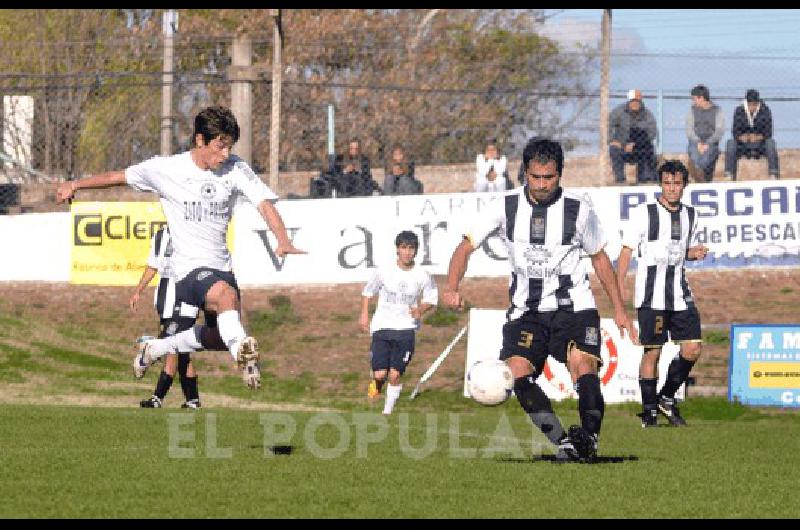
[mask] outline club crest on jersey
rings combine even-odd
[[[531,222],[531,236],[533,239],[544,240],[546,233],[545,217],[532,217]]]
[[[595,346],[599,344],[598,338],[599,336],[598,332],[598,328],[594,327],[587,327],[585,337],[585,344]]]
[[[214,182],[207,181],[202,183],[200,191],[202,198],[206,200],[210,200],[215,198],[217,193],[216,186]]]

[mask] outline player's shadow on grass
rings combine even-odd
[[[536,455],[530,458],[498,458],[497,461],[504,463],[531,463],[548,462],[554,464],[572,464],[576,463],[587,464],[614,464],[623,463],[627,461],[638,461],[639,457],[635,455],[619,456],[596,456],[592,461],[586,462],[577,462],[565,460],[560,460],[556,459],[555,455]]]

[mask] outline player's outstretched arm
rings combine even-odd
[[[260,213],[272,232],[274,233],[278,241],[276,253],[279,257],[283,257],[288,254],[306,254],[306,251],[295,248],[288,235],[282,218],[276,208],[270,201],[264,200],[257,207]]]
[[[155,276],[157,269],[147,266],[144,271],[133,294],[129,300],[129,306],[132,311],[136,311],[141,294],[145,288]]]
[[[617,263],[617,269],[616,274],[620,293],[623,303],[626,297],[624,282],[632,257],[632,248],[623,245]]]
[[[458,292],[459,287],[467,269],[469,259],[473,251],[475,250],[468,238],[464,238],[454,251],[449,264],[447,280],[442,295],[442,303],[447,307],[459,308],[463,306],[463,300]]]
[[[612,264],[605,251],[601,251],[591,256],[591,260],[596,274],[612,303],[614,310],[614,320],[619,329],[621,336],[624,337],[626,329],[634,345],[638,343],[638,334],[633,326],[632,322],[625,310],[616,275],[613,268]]]
[[[56,193],[56,202],[61,203],[72,199],[78,189],[94,189],[125,185],[127,183],[124,170],[114,171],[91,176],[77,180],[62,182],[58,187]]]
[[[371,297],[366,296],[362,296],[362,301],[360,314],[359,319],[359,324],[362,330],[367,333],[369,332],[369,304]]]

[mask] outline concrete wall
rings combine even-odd
[[[473,190],[475,167],[474,163],[431,166],[417,166],[415,175],[424,183],[425,193],[442,193],[465,192]],[[566,158],[562,184],[568,187],[613,185],[612,174],[600,175],[598,157]],[[65,207],[53,204],[55,184],[26,183],[21,185],[20,206],[8,208],[8,213],[60,211]],[[137,192],[127,187],[97,190],[81,190],[78,197],[82,201],[151,201],[157,199],[154,194]],[[285,172],[280,174],[280,184],[276,192],[285,199],[290,193],[301,196],[307,196],[309,191],[309,179],[319,174],[319,170],[302,172]],[[768,179],[766,159],[753,160],[741,159],[739,163],[738,181]],[[800,150],[779,150],[781,177],[785,179],[800,178]],[[718,158],[714,181],[724,181],[724,154]],[[509,174],[516,185],[520,160],[508,160]],[[635,184],[635,165],[626,165],[627,184]],[[383,186],[384,168],[373,168],[373,177]],[[666,157],[679,159],[687,163],[686,153],[667,153]],[[266,183],[269,177],[262,175]]]

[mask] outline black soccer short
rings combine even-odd
[[[382,370],[386,370],[392,368],[396,370],[402,375],[414,354],[415,342],[415,330],[410,329],[408,330],[379,330],[373,333],[370,350],[371,358],[371,366],[373,371]]]
[[[192,328],[197,320],[196,317],[181,317],[176,315],[174,318],[160,318],[159,339],[174,335],[181,332]]]
[[[240,291],[233,273],[204,267],[193,270],[182,279],[176,283],[176,299],[197,307],[204,308],[207,294],[211,287],[219,281],[223,281],[235,289],[237,295],[240,299]]]
[[[503,327],[503,345],[499,359],[506,360],[513,356],[521,356],[528,360],[535,368],[537,373],[541,373],[548,354],[560,362],[566,364],[568,348],[573,345],[582,351],[596,357],[602,367],[601,348],[600,319],[598,311],[594,309],[570,312],[560,310],[545,312],[527,312],[517,319],[508,321]]]
[[[680,311],[656,310],[645,308],[638,309],[639,338],[641,346],[646,347],[650,346],[657,347],[663,346],[670,338],[673,342],[690,341],[701,341],[701,323],[699,314],[695,306],[688,309]]]

